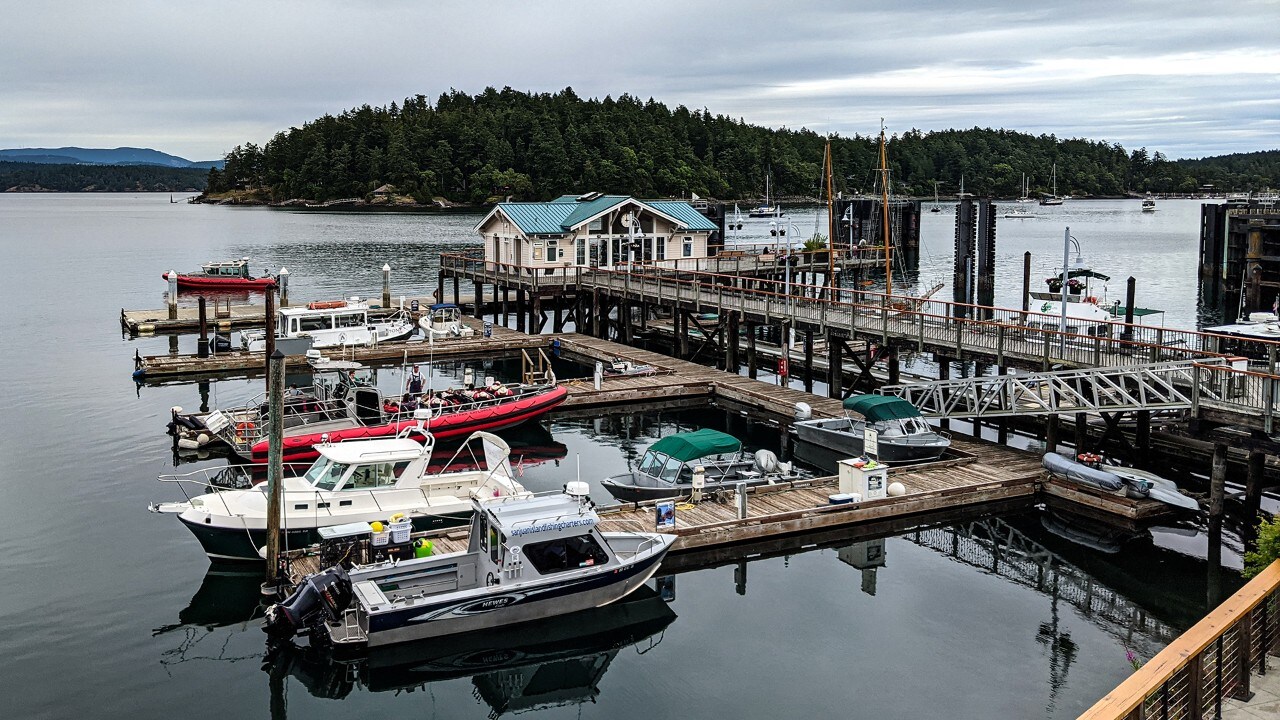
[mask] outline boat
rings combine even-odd
[[[526,373],[524,383],[503,384],[489,377],[481,387],[468,386],[416,395],[385,396],[371,383],[366,370],[349,368],[357,364],[340,362],[318,363],[311,388],[290,388],[284,399],[284,461],[305,463],[319,456],[315,445],[365,438],[393,437],[416,424],[416,412],[420,407],[431,410],[428,429],[437,440],[461,437],[475,431],[504,429],[543,415],[567,399],[568,389],[558,385],[553,372]],[[269,416],[265,395],[261,394],[244,406],[201,414],[174,414],[174,421],[197,433],[204,432],[229,446],[239,457],[254,463],[266,463]]]
[[[491,719],[503,714],[575,704],[594,703],[601,692],[600,683],[617,653],[632,646],[642,653],[656,647],[677,615],[658,592],[646,584],[619,601],[596,608],[525,624],[516,633],[505,627],[453,637],[446,644],[430,640],[383,647],[350,657],[284,643],[269,652],[263,669],[274,677],[291,677],[316,698],[346,699],[358,688],[371,692],[404,692],[427,689],[435,682],[469,678],[474,691],[491,709]]]
[[[802,477],[787,463],[780,463],[771,451],[761,450],[752,455],[744,454],[740,440],[730,435],[706,427],[697,431],[677,433],[661,438],[647,449],[633,471],[605,478],[601,483],[614,497],[623,502],[634,502],[691,495],[698,468],[702,469],[702,491],[733,490],[739,483],[753,486],[794,480]]]
[[[420,318],[419,325],[427,335],[428,340],[433,341],[438,339],[453,338],[462,338],[474,336],[474,329],[468,326],[463,322],[461,309],[454,303],[437,303],[430,306],[427,314]]]
[[[648,376],[657,374],[658,370],[654,365],[638,363],[622,358],[615,358],[603,364],[602,370],[605,376],[613,377],[634,376]]]
[[[346,300],[312,302],[303,307],[287,307],[279,309],[276,322],[276,339],[308,338],[312,349],[354,346],[366,346],[409,338],[416,332],[416,327],[405,312],[398,311],[383,319],[371,320],[369,316],[370,305],[356,296]],[[266,346],[266,330],[241,331],[241,349],[250,352],[263,352]]]
[[[1034,200],[1028,196],[1028,185],[1025,172],[1022,175],[1021,196],[1015,202],[1022,204],[1026,204],[1034,202]]]
[[[1015,208],[1004,213],[1004,218],[1011,219],[1032,219],[1038,217],[1037,215],[1033,214],[1022,208]]]
[[[1137,498],[1148,498],[1191,511],[1199,511],[1199,504],[1196,500],[1181,493],[1174,482],[1154,474],[1134,468],[1104,465],[1101,455],[1081,452],[1075,459],[1056,453],[1050,452],[1043,455],[1042,464],[1051,475],[1105,491]]]
[[[570,482],[563,493],[490,499],[472,498],[473,514],[467,551],[343,568],[340,564],[305,578],[290,597],[266,610],[263,629],[275,640],[288,640],[302,633],[340,649],[373,648],[390,644],[502,628],[607,605],[635,591],[651,577],[677,537],[673,534],[636,532],[601,532],[586,482]]]
[[[770,198],[770,174],[766,173],[766,191],[764,201],[759,205],[753,208],[748,211],[748,217],[755,218],[782,217],[782,213],[780,207],[774,204]]]
[[[876,458],[882,462],[896,464],[925,462],[936,460],[950,447],[951,441],[946,434],[935,430],[924,420],[919,410],[906,400],[894,396],[868,395],[851,396],[843,402],[844,417],[800,420],[793,423],[792,429],[799,440],[840,453],[845,457],[856,457],[865,454],[864,434],[868,421],[877,433]],[[857,413],[858,419],[849,413]]]
[[[220,289],[259,289],[274,288],[277,284],[277,278],[267,273],[260,277],[253,277],[249,268],[249,258],[245,257],[237,260],[213,261],[203,264],[200,271],[189,273],[175,273],[179,290]],[[161,274],[165,280],[170,280],[170,272]]]
[[[933,213],[940,213],[942,209],[940,203],[938,193],[938,182],[934,180],[933,184],[934,184],[935,197],[933,205],[930,211]]]
[[[423,430],[424,416],[411,431],[424,435],[424,444],[406,436],[409,431],[393,438],[356,440],[318,446],[319,457],[302,475],[282,479],[281,541],[285,547],[302,548],[318,542],[320,528],[359,522],[385,521],[397,514],[402,514],[417,532],[464,525],[472,513],[471,497],[511,497],[526,493],[516,480],[509,461],[510,447],[501,438],[486,432],[473,433],[444,466],[461,469],[436,473],[430,471],[435,438]],[[159,480],[184,488],[185,502],[151,503],[151,512],[173,514],[191,531],[212,560],[261,561],[259,549],[267,544],[267,482],[244,489],[228,489],[209,476],[210,469],[182,475],[161,475]],[[200,495],[188,495],[187,486],[204,488]]]
[[[1155,201],[1153,197],[1149,196],[1142,200],[1141,208],[1142,212],[1155,212],[1157,209]]]
[[[1043,206],[1058,206],[1063,204],[1064,199],[1057,195],[1056,184],[1056,163],[1054,163],[1052,173],[1052,195],[1042,196],[1038,203]]]

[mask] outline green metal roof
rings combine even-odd
[[[716,225],[685,201],[671,200],[658,200],[646,201],[619,195],[603,195],[590,200],[580,200],[577,196],[565,195],[548,202],[500,202],[494,210],[501,210],[526,235],[561,235],[588,220],[630,200],[651,211],[674,219],[690,231],[713,231],[719,229]]]
[[[679,433],[662,438],[648,449],[668,455],[684,462],[713,455],[738,452],[741,448],[741,442],[729,434],[705,428],[693,432]]]
[[[846,399],[843,404],[843,408],[862,414],[868,421],[877,422],[893,419],[904,419],[921,416],[920,412],[915,406],[903,399],[895,396],[873,395],[860,395]]]
[[[658,211],[675,218],[685,225],[687,230],[696,231],[714,231],[719,229],[717,225],[685,201],[650,200],[641,202]]]

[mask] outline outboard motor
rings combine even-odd
[[[353,590],[348,574],[339,565],[305,578],[289,598],[268,608],[265,614],[264,631],[274,639],[284,641],[311,629],[317,628],[324,622],[337,622],[353,600]]]
[[[760,449],[754,455],[754,464],[757,470],[763,474],[769,474],[778,470],[779,465],[777,456],[772,452],[766,449]]]
[[[230,352],[232,348],[230,335],[219,334],[215,334],[212,345],[213,345],[213,350],[218,353]]]

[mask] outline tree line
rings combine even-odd
[[[825,136],[806,129],[769,129],[702,109],[689,110],[631,96],[582,99],[570,88],[554,93],[524,93],[507,88],[472,95],[451,89],[432,102],[422,94],[382,108],[366,105],[280,132],[264,145],[242,144],[226,155],[224,169],[208,171],[208,191],[253,190],[271,201],[365,197],[385,184],[425,204],[438,196],[457,202],[483,203],[505,198],[543,200],[563,194],[596,191],[649,197],[701,195],[729,200],[752,200],[763,195],[768,174],[775,196],[819,196]],[[1255,189],[1280,183],[1280,152],[1176,162],[1142,148],[1130,152],[1118,144],[982,128],[925,133],[914,129],[889,137],[888,152],[893,192],[927,197],[935,191],[955,195],[963,178],[966,191],[980,196],[1007,197],[1019,195],[1024,173],[1033,195],[1051,191],[1051,169],[1056,165],[1058,194],[1116,196],[1134,192],[1192,193],[1211,183],[1217,191]],[[845,193],[873,191],[878,177],[877,136],[832,137],[834,188]]]
[[[0,191],[114,192],[196,192],[205,190],[208,177],[205,168],[170,168],[158,166],[136,165],[44,164],[0,161]]]

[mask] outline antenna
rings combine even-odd
[[[580,453],[575,454],[577,468],[576,469],[576,480],[580,482],[581,480],[581,474]]]

